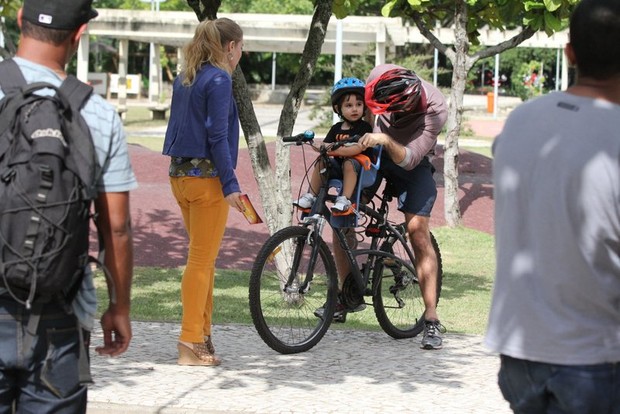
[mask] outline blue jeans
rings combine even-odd
[[[58,304],[47,304],[43,309],[36,333],[28,351],[24,349],[24,335],[30,314],[23,306],[3,294],[0,298],[0,413],[11,413],[13,403],[17,413],[62,413],[73,414],[86,412],[87,394],[87,387],[80,383],[79,367],[78,361],[80,354],[80,341],[77,321],[74,315],[68,315]]]
[[[541,413],[558,414],[620,414],[620,362],[592,365],[562,365],[534,362],[501,355],[501,365],[499,373],[499,386],[505,399],[509,402],[514,413],[533,414]]]

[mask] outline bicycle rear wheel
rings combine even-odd
[[[425,308],[418,280],[417,274],[409,270],[404,264],[411,265],[401,240],[387,240],[381,247],[382,251],[396,255],[396,259],[386,258],[378,260],[373,275],[373,304],[376,317],[381,327],[387,334],[396,339],[410,338],[419,334],[424,329],[424,320],[423,316]],[[437,242],[431,233],[431,239],[437,258],[438,267],[437,286],[437,302],[440,295],[443,275],[441,255]]]
[[[304,352],[315,346],[322,338],[331,324],[337,296],[337,273],[332,255],[326,243],[322,239],[317,245],[308,228],[294,225],[281,230],[270,237],[261,249],[251,272],[249,290],[249,303],[253,322],[260,336],[267,345],[276,351],[285,354]],[[306,283],[308,275],[313,276],[306,293],[299,292]],[[316,310],[324,306],[322,318],[315,316]],[[311,260],[313,249],[318,249],[315,262]]]

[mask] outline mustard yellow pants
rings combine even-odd
[[[182,278],[181,289],[181,298],[183,311],[181,329],[179,340],[196,343],[203,342],[205,336],[211,335],[215,264],[224,234],[229,210],[229,206],[223,195],[219,178],[171,177],[170,180],[172,192],[180,207],[185,225],[189,238],[189,244],[187,264]]]

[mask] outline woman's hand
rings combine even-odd
[[[245,208],[241,200],[241,193],[239,192],[235,192],[226,196],[225,198],[228,204],[233,208],[240,212],[244,212]]]

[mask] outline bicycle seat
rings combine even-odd
[[[375,182],[381,161],[381,156],[383,147],[379,145],[373,148],[374,156],[374,162],[370,164],[370,169],[361,168],[355,190],[352,202],[355,206],[359,205],[363,189],[372,186]],[[331,225],[334,227],[357,227],[358,221],[358,213],[343,215],[331,215]],[[331,179],[329,182],[329,186],[336,189],[337,193],[340,195],[342,191],[343,183],[341,179]]]

